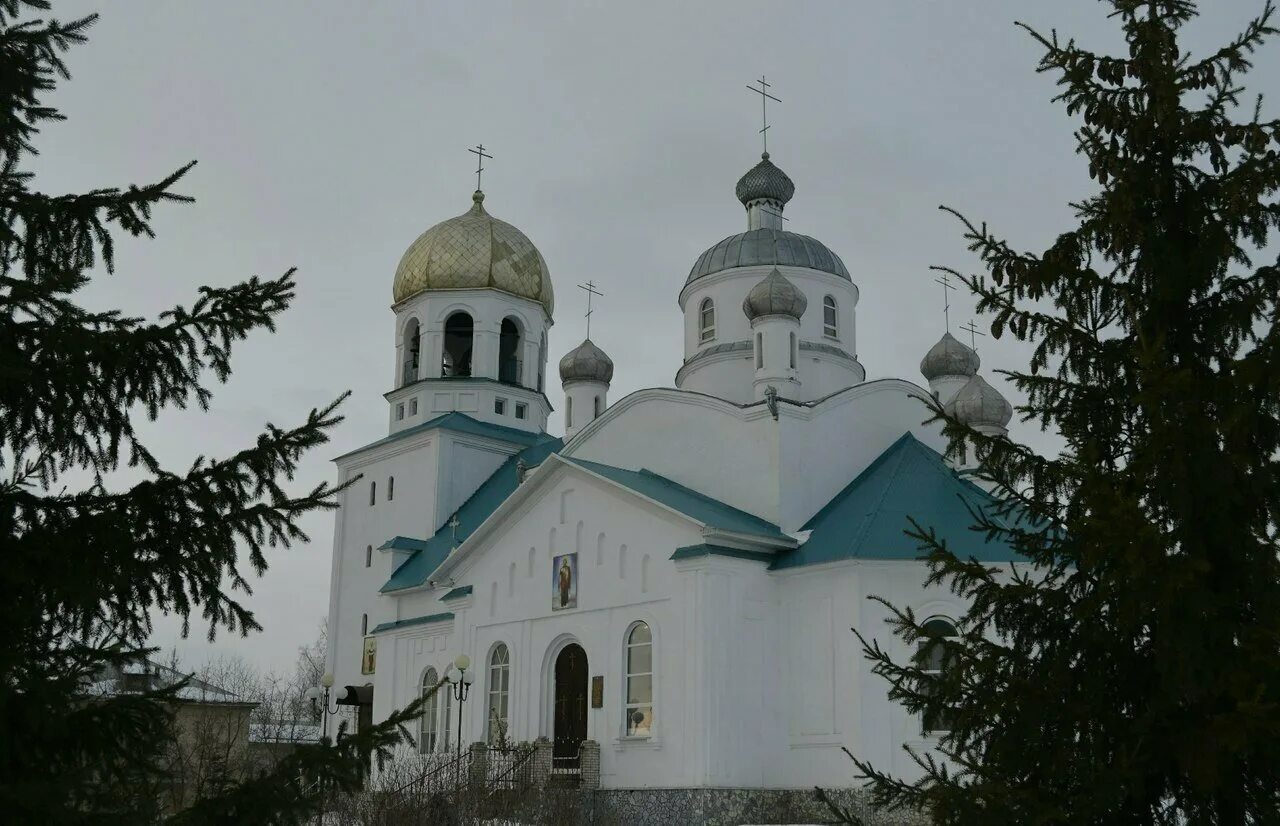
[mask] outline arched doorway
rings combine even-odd
[[[588,662],[585,652],[579,644],[571,643],[560,652],[555,661],[554,678],[553,735],[553,762],[556,768],[575,769],[579,768],[579,746],[587,737]]]

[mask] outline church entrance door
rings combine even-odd
[[[570,644],[561,651],[555,664],[553,754],[554,768],[575,770],[579,768],[579,746],[587,738],[587,714],[588,670],[586,653],[578,644]]]

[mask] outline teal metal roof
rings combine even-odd
[[[386,631],[400,628],[449,620],[454,619],[454,614],[449,612],[445,612],[390,622],[382,623],[374,627],[369,634],[375,634]]]
[[[563,445],[563,440],[543,434],[523,434],[539,441],[507,459],[454,513],[458,517],[457,543],[464,541],[518,487],[516,462],[522,461],[529,467],[541,464],[548,456]],[[422,546],[394,571],[389,579],[379,590],[384,593],[419,586],[427,582],[430,575],[448,556],[455,544],[453,531],[448,524],[452,519],[452,515],[433,536],[422,542]]]
[[[423,549],[427,544],[426,540],[408,537],[396,536],[379,546],[378,550],[388,550],[415,551]]]
[[[794,541],[772,523],[700,493],[647,470],[632,471],[580,459],[561,456],[564,461],[599,475],[675,510],[695,520],[715,529],[757,536],[773,540],[782,540],[789,544]]]
[[[339,456],[333,461],[338,461],[366,450],[434,429],[444,429],[456,432],[486,437],[521,445],[534,445],[547,438],[546,434],[534,433],[509,427],[483,422],[458,412],[450,412],[425,422],[399,431],[362,447]]]
[[[674,560],[696,558],[708,556],[721,556],[769,563],[775,559],[775,555],[771,553],[741,550],[713,544],[701,544],[677,548],[669,559]]]
[[[969,508],[993,514],[994,497],[958,474],[947,465],[942,456],[906,433],[884,452],[852,482],[809,520],[803,529],[813,531],[807,541],[799,548],[781,553],[771,567],[779,569],[851,559],[914,560],[922,557],[918,541],[903,533],[911,527],[908,517],[913,517],[924,529],[933,528],[950,549],[963,559],[971,556],[983,562],[1003,562],[1024,560],[1008,543],[998,540],[988,541],[983,533],[972,530],[974,519]]]
[[[453,588],[442,597],[440,601],[447,601],[460,598],[471,595],[473,591],[472,584]]]

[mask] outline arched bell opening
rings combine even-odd
[[[505,318],[500,325],[498,377],[500,381],[513,384],[522,384],[522,361],[521,356],[522,336],[519,324],[513,318]]]
[[[457,312],[449,316],[445,323],[444,344],[441,369],[441,377],[468,377],[472,375],[472,361],[474,326],[471,316],[465,312]]]
[[[412,319],[405,325],[402,342],[402,352],[403,356],[401,380],[401,385],[407,385],[417,381],[419,377],[420,351],[421,342],[420,327],[417,319]]]

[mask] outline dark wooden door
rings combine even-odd
[[[578,644],[570,644],[558,655],[555,666],[555,691],[553,755],[557,766],[563,768],[577,768],[579,746],[587,737],[588,677],[587,659],[584,651]]]

